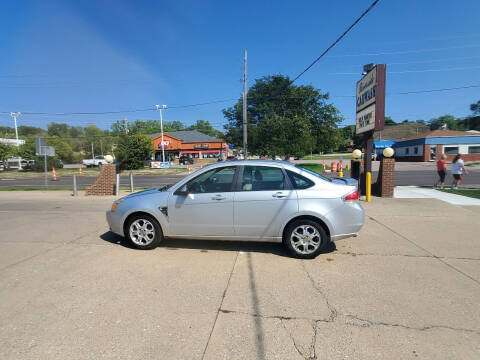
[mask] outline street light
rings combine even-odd
[[[161,106],[157,104],[156,106],[155,104],[156,109],[159,110],[160,116],[161,135],[161,140],[162,158],[162,162],[165,162],[164,145],[164,141],[163,124],[162,111],[167,108],[167,105],[161,105]]]
[[[22,114],[19,112],[11,112],[10,114],[13,118],[14,119],[14,123],[16,139],[16,144],[17,148],[20,144],[19,143],[17,125],[17,117],[18,117]],[[20,157],[19,156],[18,161],[19,170],[22,170]]]

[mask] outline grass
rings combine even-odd
[[[73,191],[72,186],[47,186],[49,187],[41,186],[19,186],[15,187],[0,187],[0,191]],[[133,191],[138,191],[150,188],[151,187],[135,187]],[[77,189],[79,192],[85,190],[87,186],[78,186]],[[128,190],[131,188],[128,186],[120,186],[120,190]]]
[[[322,173],[323,171],[323,166],[322,164],[310,163],[303,163],[298,165],[304,168],[318,173]],[[331,168],[328,165],[326,166],[327,170]]]
[[[453,189],[449,188],[439,189],[437,188],[436,190],[448,193],[457,194],[455,195],[460,195],[473,198],[480,199],[480,189],[462,189],[464,188],[457,189]]]
[[[338,160],[341,156],[344,160],[351,159],[352,159],[352,154],[353,153],[349,152],[347,153],[343,153],[323,154],[319,154],[307,155],[303,157],[303,160]]]
[[[157,169],[145,168],[137,170],[132,170],[133,175],[137,176],[148,175],[165,175],[178,174],[183,173],[188,171],[188,168],[176,167],[161,169]],[[8,170],[6,171],[0,171],[0,178],[8,179],[17,178],[44,178],[44,172],[23,171],[13,170]],[[56,177],[71,177],[75,174],[79,173],[79,168],[63,168],[61,169],[56,169]],[[95,177],[99,175],[100,168],[82,168],[82,176],[88,177],[89,176],[93,176]],[[119,174],[124,175],[128,175],[131,171],[123,171]],[[50,170],[49,176],[50,178],[52,174]]]

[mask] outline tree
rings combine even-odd
[[[337,109],[332,105],[327,103],[328,94],[324,94],[310,86],[300,86],[292,85],[288,77],[280,75],[275,75],[257,79],[254,85],[248,90],[248,147],[250,153],[262,155],[292,155],[301,156],[312,151],[324,151],[337,148],[342,138],[337,130],[337,125],[342,119]],[[229,108],[223,110],[224,117],[229,121],[224,127],[226,131],[224,139],[238,147],[242,146],[242,103],[240,99],[236,104]]]
[[[459,122],[454,116],[450,115],[444,115],[437,118],[434,118],[429,121],[430,130],[434,130],[441,129],[445,124],[447,129],[452,130],[465,130],[464,125],[460,123]]]
[[[47,143],[49,146],[53,146],[55,149],[55,156],[67,163],[72,163],[74,155],[73,151],[71,147],[67,142],[56,136],[54,137],[50,137],[47,139]]]
[[[195,124],[190,126],[185,129],[188,130],[196,130],[204,134],[215,137],[219,138],[223,138],[224,134],[221,132],[217,130],[211,125],[209,121],[201,120],[197,120]]]
[[[120,136],[118,144],[115,153],[116,158],[119,162],[119,168],[122,170],[131,170],[138,169],[144,166],[144,162],[149,159],[153,151],[153,145],[150,137],[143,134],[134,134],[130,135],[124,135]]]
[[[385,125],[394,125],[396,124],[391,117],[387,116],[385,116]]]
[[[25,144],[19,145],[16,149],[16,155],[24,159],[32,159],[36,156],[35,151],[35,142],[34,138],[28,138],[25,140]]]
[[[470,105],[470,109],[473,113],[475,115],[480,115],[480,100],[475,103]]]
[[[15,154],[15,148],[14,146],[2,143],[0,143],[0,160],[1,162],[5,162],[7,160]]]

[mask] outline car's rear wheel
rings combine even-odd
[[[323,227],[314,221],[307,219],[300,219],[291,223],[285,232],[283,240],[284,245],[293,256],[299,258],[308,259],[315,258],[324,249],[328,242],[328,237]]]
[[[159,245],[163,239],[163,234],[160,226],[156,220],[152,216],[145,214],[139,214],[131,217],[128,222],[125,228],[125,235],[134,247],[145,250],[153,249]]]

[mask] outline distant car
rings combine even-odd
[[[364,211],[358,201],[359,194],[357,181],[349,178],[329,179],[307,169],[283,161],[248,160],[231,162],[217,162],[195,172],[169,188],[161,187],[138,192],[115,201],[106,215],[110,230],[126,238],[138,249],[153,249],[165,238],[174,238],[282,242],[292,255],[299,258],[314,258],[332,241],[357,235],[364,223]]]
[[[87,167],[93,167],[100,166],[104,164],[105,164],[109,163],[106,161],[104,156],[97,156],[93,159],[85,159],[82,161],[82,165]]]
[[[186,155],[181,155],[179,159],[179,164],[184,165],[191,164],[195,163],[194,162],[193,158]]]
[[[0,171],[1,171],[5,170],[4,165],[2,161],[0,161]]]
[[[228,156],[226,159],[226,160],[231,161],[239,160],[234,156]]]

